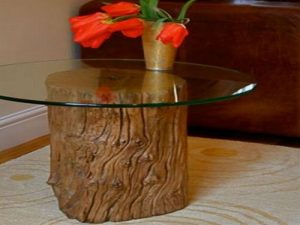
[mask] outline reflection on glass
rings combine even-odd
[[[250,91],[254,89],[256,85],[257,84],[250,84],[246,86],[233,93],[233,95],[235,95],[242,94],[242,93]]]
[[[186,83],[184,79],[167,72],[137,70],[108,68],[102,69],[88,68],[90,69],[80,69],[68,71],[57,72],[49,75],[46,80],[46,85],[48,93],[47,101],[72,102],[78,102],[84,104],[151,104],[172,103],[180,101],[186,101]]]

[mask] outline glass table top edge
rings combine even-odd
[[[110,108],[125,108],[148,107],[156,107],[177,106],[181,106],[198,105],[212,103],[221,101],[234,99],[247,94],[253,91],[256,87],[256,83],[253,77],[252,78],[251,82],[247,83],[248,89],[239,93],[234,93],[230,95],[223,96],[219,96],[211,98],[194,99],[169,102],[168,101],[164,102],[142,103],[115,103],[111,104],[107,103],[91,103],[69,102],[42,100],[41,99],[37,100],[33,99],[18,97],[13,97],[8,95],[2,94],[0,88],[0,99],[5,100],[24,103],[44,105],[55,106],[80,107]],[[8,64],[0,66],[0,80],[1,78],[1,68],[8,67],[13,67],[17,65],[31,65],[43,63],[68,62],[76,62],[80,63],[85,62],[105,62],[109,61],[116,62],[125,62],[136,63],[134,62],[144,63],[144,60],[140,59],[61,59],[57,60],[40,61],[32,62],[24,62],[16,64]],[[217,70],[220,70],[238,74],[241,76],[249,76],[249,75],[239,71],[232,69],[225,68],[217,66],[186,62],[180,62],[180,61],[175,63],[178,65],[190,66],[206,68]]]
[[[248,94],[252,92],[252,91],[256,89],[256,84],[254,84],[253,89],[250,90],[242,93],[230,96],[221,97],[214,99],[205,99],[189,101],[185,102],[186,101],[176,102],[172,103],[172,102],[157,103],[133,104],[97,104],[89,103],[85,104],[81,103],[74,103],[70,102],[66,103],[58,102],[50,102],[34,100],[25,99],[9,97],[0,95],[0,99],[15,102],[32,104],[49,106],[72,107],[77,107],[100,108],[133,108],[156,107],[166,107],[187,106],[202,105],[207,104],[214,103],[222,101],[229,101]]]

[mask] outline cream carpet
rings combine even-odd
[[[189,172],[190,180],[189,189],[190,203],[185,209],[166,215],[143,219],[117,223],[118,224],[130,224],[159,225],[164,224],[205,225],[300,225],[300,149],[293,148],[233,141],[229,141],[201,138],[189,138]],[[0,165],[0,225],[57,225],[82,224],[76,221],[68,219],[59,210],[51,189],[46,183],[49,172],[49,146],[12,161]],[[116,224],[110,222],[106,224]]]

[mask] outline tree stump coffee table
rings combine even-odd
[[[48,182],[52,187],[58,200],[60,209],[70,218],[75,218],[83,222],[123,221],[168,213],[187,206],[187,176],[186,161],[187,139],[186,128],[187,106],[210,103],[238,97],[254,89],[255,83],[252,77],[233,70],[203,65],[186,63],[176,63],[173,71],[144,71],[144,62],[137,60],[65,60],[9,65],[0,67],[0,99],[47,105],[51,138],[51,172]]]

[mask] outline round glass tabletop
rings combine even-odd
[[[62,106],[91,107],[148,107],[171,106],[204,104],[234,98],[252,91],[256,86],[254,78],[246,74],[236,71],[218,67],[188,63],[175,63],[173,71],[151,71],[145,70],[144,60],[114,60],[110,59],[86,60],[81,60],[59,60],[39,62],[6,65],[0,66],[0,99],[27,103]]]

